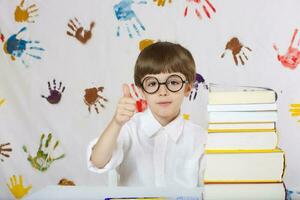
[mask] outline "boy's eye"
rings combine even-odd
[[[156,81],[151,81],[147,83],[147,86],[150,87],[156,87],[157,83]]]
[[[180,84],[181,81],[180,80],[175,78],[175,79],[168,80],[168,83],[166,83],[172,85],[176,85]]]

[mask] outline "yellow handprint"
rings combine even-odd
[[[23,178],[20,174],[19,178],[19,182],[17,182],[17,179],[15,175],[13,175],[10,179],[11,187],[7,182],[7,185],[9,189],[12,194],[16,199],[20,199],[24,197],[29,191],[32,187],[30,184],[28,187],[24,187],[23,184]]]
[[[4,105],[5,99],[1,99],[0,97],[0,105],[1,107],[3,103]]]
[[[15,21],[18,22],[25,22],[34,23],[34,20],[31,20],[29,19],[37,16],[39,15],[37,13],[38,9],[36,5],[37,4],[33,4],[26,8],[22,7],[24,6],[24,1],[26,0],[21,0],[21,1],[20,5],[16,7],[15,12]]]
[[[166,1],[167,0],[152,0],[157,3],[157,6],[164,6]],[[168,0],[169,3],[173,2],[171,1],[173,0]]]
[[[300,104],[290,104],[290,110],[289,111],[291,112],[291,116],[293,117],[300,116]],[[297,121],[300,122],[300,120]]]

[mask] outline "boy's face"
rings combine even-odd
[[[187,82],[185,76],[181,73],[175,72],[177,73],[171,73],[149,74],[147,75],[141,80],[144,87],[140,89],[144,97],[147,101],[148,105],[156,119],[163,125],[167,124],[175,118],[179,113],[182,102],[184,97],[188,96],[192,88],[192,84]]]

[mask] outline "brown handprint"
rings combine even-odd
[[[88,106],[88,111],[91,112],[91,107],[94,106],[94,110],[95,109],[98,115],[99,111],[99,110],[97,106],[97,102],[103,109],[104,107],[105,106],[101,103],[101,99],[106,102],[108,101],[107,99],[99,95],[99,92],[103,92],[104,87],[93,87],[95,88],[91,88],[85,89],[84,101],[87,106]]]
[[[85,44],[87,41],[91,39],[92,35],[92,30],[95,24],[96,23],[92,22],[91,21],[89,30],[84,30],[84,29],[81,24],[75,16],[74,20],[70,19],[68,23],[68,27],[72,30],[68,31],[67,30],[67,35],[74,37],[82,43]]]
[[[249,51],[253,51],[248,47],[244,46],[238,39],[239,38],[234,37],[226,44],[225,51],[221,56],[222,59],[225,56],[226,50],[230,50],[232,53],[234,61],[236,66],[238,65],[238,57],[242,65],[246,64],[245,63],[242,57],[243,56],[247,61],[248,59],[248,58],[244,52],[243,49],[247,49]]]
[[[9,156],[8,152],[12,152],[12,148],[8,148],[8,146],[11,144],[9,143],[3,143],[5,144],[1,144],[0,147],[0,154],[5,157],[8,158]],[[1,158],[0,160],[3,162],[4,160]]]
[[[30,19],[39,15],[37,13],[38,9],[36,5],[37,4],[33,4],[26,8],[24,8],[24,1],[26,0],[21,0],[21,1],[20,5],[17,6],[15,10],[15,21],[18,22],[26,22],[33,23],[36,21],[32,20]]]

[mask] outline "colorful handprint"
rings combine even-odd
[[[16,57],[20,58],[22,62],[25,66],[29,66],[25,63],[24,57],[24,53],[25,54],[32,57],[36,59],[41,59],[41,57],[37,55],[35,55],[28,51],[34,50],[37,51],[44,51],[44,49],[35,45],[39,44],[41,42],[37,41],[28,40],[18,39],[17,37],[18,35],[26,30],[26,27],[24,27],[20,29],[20,31],[16,34],[11,35],[4,43],[4,39],[5,40],[3,35],[2,35],[1,39],[4,44],[3,48],[5,53],[9,55],[10,55],[12,61],[16,60]]]
[[[291,116],[294,117],[299,117],[300,115],[300,104],[290,104],[290,110],[289,111],[291,112]],[[300,120],[297,121],[300,122]]]
[[[131,29],[133,28],[138,36],[140,36],[140,28],[141,30],[145,30],[144,26],[136,15],[134,11],[132,10],[132,6],[134,3],[137,4],[144,4],[148,3],[144,0],[140,0],[136,2],[137,1],[131,0],[121,0],[118,4],[114,5],[113,10],[114,8],[115,15],[117,19],[119,24],[117,28],[117,36],[120,36],[120,31],[121,27],[126,29],[128,34],[130,38],[133,38],[133,34]]]
[[[56,104],[60,102],[63,91],[64,93],[65,87],[64,85],[62,88],[62,82],[59,82],[59,85],[57,89],[56,86],[57,88],[56,81],[57,80],[53,79],[53,83],[52,88],[50,83],[48,80],[48,89],[50,93],[47,97],[43,95],[41,95],[41,97],[46,99],[50,104]]]
[[[208,18],[211,18],[211,14],[209,12],[208,7],[215,13],[216,13],[216,9],[215,8],[211,3],[209,0],[186,0],[187,5],[186,6],[184,10],[184,16],[186,17],[188,13],[189,7],[190,6],[194,7],[194,11],[196,15],[199,19],[202,19],[202,16],[200,10],[201,6],[204,12]]]
[[[75,186],[75,183],[72,181],[65,178],[62,178],[58,183],[58,185],[67,186]]]
[[[75,16],[74,20],[70,19],[68,23],[68,27],[71,29],[68,31],[67,30],[67,35],[74,37],[83,44],[87,43],[87,41],[91,39],[92,35],[92,29],[94,28],[95,24],[95,22],[91,22],[90,25],[89,30],[84,30],[83,26],[81,24]]]
[[[141,97],[143,96],[138,93],[138,89],[136,89],[136,87],[132,82],[131,84],[131,88],[133,92],[130,92],[134,94],[134,99],[136,99],[136,108],[137,112],[143,112],[146,108],[147,110],[148,105],[146,100]],[[133,96],[132,94],[131,96]]]
[[[26,0],[21,0],[20,4],[16,7],[15,12],[15,21],[18,22],[27,22],[31,23],[35,22],[35,21],[31,19],[39,15],[37,13],[38,9],[37,6],[34,4],[33,4],[26,8],[24,8],[24,1]]]
[[[0,97],[0,106],[1,106],[5,103],[5,99],[1,99]]]
[[[139,50],[141,51],[145,48],[149,46],[155,42],[154,40],[150,39],[144,39],[140,41],[139,44]]]
[[[9,143],[3,143],[5,144],[0,144],[0,155],[5,156],[3,157],[9,158],[9,154],[7,153],[12,152],[12,148],[7,147],[11,144]],[[3,162],[4,161],[1,157],[0,160]]]
[[[279,50],[275,44],[273,46],[274,49],[278,52],[277,59],[281,62],[283,66],[291,69],[295,69],[298,65],[300,62],[300,51],[298,48],[300,44],[300,38],[295,49],[293,46],[295,38],[298,32],[298,29],[295,29],[289,46],[287,51],[285,55],[281,55],[279,54]]]
[[[36,153],[36,154],[33,158],[32,156],[28,151],[27,147],[24,144],[23,149],[23,151],[28,154],[27,160],[31,163],[32,167],[42,172],[46,171],[51,165],[53,162],[62,158],[66,155],[65,154],[61,154],[61,155],[55,158],[52,157],[52,154],[55,149],[59,146],[59,142],[58,140],[53,144],[55,145],[51,146],[52,135],[53,134],[49,133],[45,142],[44,143],[45,135],[46,134],[42,134],[40,138],[40,142],[38,150]]]
[[[189,98],[190,102],[191,100],[195,100],[196,99],[199,87],[200,84],[202,83],[205,88],[208,89],[208,87],[205,83],[205,81],[201,74],[197,73],[196,72],[196,77],[194,83],[193,82],[193,87],[190,93]]]
[[[98,93],[102,93],[104,89],[104,87],[95,87],[91,88],[85,89],[84,101],[85,103],[88,107],[88,111],[91,112],[91,107],[94,106],[95,111],[96,109],[97,115],[99,112],[99,108],[98,110],[97,104],[99,104],[102,108],[106,107],[101,103],[101,99],[102,100],[106,102],[109,101]]]
[[[221,56],[222,59],[224,57],[227,50],[230,50],[231,52],[236,66],[238,66],[240,60],[240,62],[243,66],[245,63],[243,59],[243,58],[247,60],[248,60],[248,58],[244,52],[243,50],[246,49],[249,51],[253,51],[248,47],[244,46],[238,39],[239,38],[234,37],[226,44],[225,51]],[[239,62],[238,60],[239,57]]]
[[[166,0],[153,0],[157,5],[158,6],[162,6],[162,8],[165,4]],[[173,0],[168,0],[169,3],[173,2],[171,1]]]
[[[8,182],[7,184],[7,188],[8,187],[12,195],[17,199],[21,199],[31,190],[32,186],[30,184],[28,187],[24,187],[23,182],[23,178],[20,174],[19,179],[19,181],[17,181],[17,178],[14,174],[11,178],[10,176],[10,186]]]

